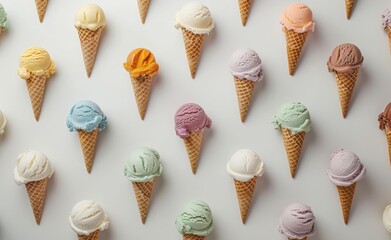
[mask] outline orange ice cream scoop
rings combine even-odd
[[[301,3],[296,3],[291,5],[286,8],[283,15],[281,19],[281,24],[283,27],[283,29],[293,30],[298,33],[302,33],[312,31],[312,33],[315,29],[315,24],[313,21],[313,17],[311,9],[306,5]]]
[[[159,70],[159,66],[156,62],[155,58],[152,52],[151,53],[148,49],[142,48],[137,48],[130,52],[127,58],[127,61],[123,64],[125,69],[131,74],[131,77],[135,79],[141,76],[143,76],[147,75],[151,76],[155,75],[158,71]]]

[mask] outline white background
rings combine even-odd
[[[0,36],[0,109],[7,115],[8,122],[5,135],[0,136],[0,240],[38,239],[77,239],[68,222],[68,216],[74,204],[83,199],[91,199],[99,202],[110,217],[110,228],[101,234],[101,240],[141,239],[181,239],[173,224],[184,202],[199,198],[209,203],[214,215],[215,231],[206,238],[210,240],[261,239],[287,239],[277,231],[278,218],[285,207],[292,202],[299,201],[310,205],[315,213],[317,234],[310,240],[343,239],[390,239],[382,224],[382,213],[385,206],[391,202],[391,176],[385,134],[378,129],[377,116],[391,99],[390,93],[391,59],[387,36],[381,27],[380,13],[390,4],[388,0],[358,1],[350,20],[346,20],[344,0],[304,1],[313,11],[317,31],[309,34],[295,76],[288,75],[284,35],[278,23],[285,7],[295,1],[285,0],[255,0],[246,27],[242,27],[236,0],[204,0],[215,20],[215,28],[205,40],[196,80],[190,78],[181,32],[174,28],[174,14],[189,0],[152,0],[145,25],[141,24],[136,0],[96,1],[106,12],[107,23],[91,78],[86,77],[77,31],[73,25],[75,12],[85,1],[49,1],[43,24],[39,23],[34,0],[1,0],[8,14],[10,26],[8,32]],[[160,152],[164,168],[162,176],[158,179],[146,224],[142,226],[131,183],[123,176],[123,166],[131,149],[139,145],[152,146]],[[29,149],[43,151],[50,159],[55,168],[55,173],[49,184],[41,226],[36,226],[25,188],[15,184],[12,173],[18,154]],[[314,128],[306,137],[300,165],[295,179],[291,178],[280,131],[273,129],[271,122],[275,112],[282,103],[295,100],[302,102],[310,111]],[[77,100],[88,99],[97,102],[108,117],[108,127],[99,137],[95,161],[91,174],[86,172],[77,134],[68,132],[65,121],[69,109]],[[250,47],[258,52],[264,64],[265,79],[263,84],[257,85],[251,109],[245,124],[240,123],[234,83],[228,69],[228,61],[231,53],[239,47]],[[249,148],[259,153],[265,164],[266,172],[258,182],[252,208],[245,226],[241,222],[233,181],[224,169],[233,152],[241,148]],[[48,84],[39,123],[34,120],[25,82],[16,75],[20,53],[30,46],[40,46],[48,50],[57,67],[57,72]],[[367,168],[367,176],[357,184],[349,225],[344,225],[336,189],[326,176],[331,152],[340,147],[355,151]],[[177,108],[186,102],[195,102],[202,106],[213,121],[213,127],[206,133],[197,175],[192,175],[183,143],[174,130],[174,114]],[[326,62],[335,46],[348,41],[359,46],[365,59],[361,69],[347,118],[342,119],[335,77],[327,71]],[[145,121],[140,121],[129,77],[122,65],[130,51],[138,47],[149,48],[155,55],[161,69],[156,76]]]

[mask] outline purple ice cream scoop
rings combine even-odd
[[[315,234],[315,217],[310,207],[304,204],[300,203],[293,203],[286,207],[280,218],[278,227],[278,231],[286,236],[290,239],[302,239]]]
[[[391,27],[391,13],[390,9],[386,8],[388,9],[384,10],[382,14],[381,13],[382,25],[383,29],[386,30],[390,27]]]
[[[264,76],[262,66],[261,60],[258,54],[254,50],[246,48],[240,48],[235,51],[232,55],[229,64],[231,74],[235,77],[241,79],[245,79],[253,81],[258,82],[262,81]]]
[[[204,127],[210,128],[212,123],[211,119],[207,116],[202,107],[196,104],[192,103],[182,105],[176,112],[175,115],[175,127],[176,133],[179,137],[183,138],[187,138],[192,131],[197,132],[201,131]]]
[[[338,149],[331,155],[330,160],[330,167],[327,173],[330,179],[335,185],[340,186],[347,187],[360,180],[364,177],[366,171],[365,167],[361,164],[360,160],[356,154],[350,151],[342,149]]]

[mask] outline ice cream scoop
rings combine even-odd
[[[231,74],[235,77],[241,79],[245,79],[257,82],[261,82],[264,76],[261,59],[260,59],[258,54],[254,50],[247,48],[240,48],[235,51],[232,55],[230,59],[229,65]]]
[[[87,236],[94,233],[95,231],[99,232],[108,229],[109,223],[108,217],[99,204],[93,201],[89,200],[82,200],[75,205],[72,209],[69,217],[69,221],[72,228],[79,236]]]
[[[56,66],[50,57],[49,53],[45,49],[38,47],[32,47],[25,50],[22,54],[19,61],[18,75],[22,78],[26,80],[30,78],[33,74],[37,76],[46,76],[47,79],[56,72]]]
[[[278,230],[281,234],[283,234],[289,239],[302,239],[306,238],[315,234],[315,217],[310,207],[304,204],[300,203],[293,203],[286,207],[279,219]]]
[[[100,108],[97,104],[91,101],[87,100],[83,100],[76,103],[70,110],[67,119],[67,126],[69,131],[74,132],[72,131],[82,130],[87,132],[91,132],[97,128],[101,131],[106,128],[107,122],[106,117]]]
[[[193,131],[198,132],[204,128],[210,128],[212,124],[212,120],[207,116],[202,107],[194,103],[188,103],[183,105],[176,111],[175,116],[175,127],[176,133],[179,137],[183,138],[187,138],[189,136],[189,132]]]
[[[311,131],[311,121],[309,112],[306,107],[302,104],[298,102],[293,102],[284,104],[279,108],[274,117],[273,124],[276,129],[280,128],[284,128],[289,129],[292,133],[307,132]]]
[[[228,172],[234,179],[239,181],[246,182],[250,180],[255,177],[261,177],[264,172],[264,164],[259,157],[257,153],[251,150],[247,149],[241,149],[234,153],[230,160],[227,164],[226,168]]]
[[[388,127],[390,130],[391,128],[391,102],[389,103],[388,103],[385,109],[382,113],[380,113],[378,117],[379,125],[380,130],[384,130]]]
[[[163,167],[160,161],[160,156],[158,152],[154,149],[146,147],[140,147],[133,150],[130,155],[125,165],[124,174],[130,181],[135,182],[146,182],[150,181],[154,178],[160,176],[162,171]]]
[[[8,29],[8,24],[7,13],[6,13],[4,8],[2,4],[0,4],[0,34],[4,29]]]
[[[130,52],[127,58],[127,61],[123,64],[125,69],[130,73],[132,78],[137,78],[141,76],[145,76],[146,75],[151,77],[155,75],[158,71],[159,70],[159,66],[156,62],[155,58],[152,52],[151,53],[148,49],[142,48],[137,48]]]
[[[342,149],[338,149],[331,155],[330,160],[330,167],[327,173],[330,179],[335,185],[340,186],[349,186],[356,182],[360,180],[365,176],[366,168],[361,164],[360,160],[357,155],[350,151]]]
[[[391,233],[391,205],[387,205],[384,210],[383,215],[383,224],[386,230],[390,233]]]
[[[287,30],[292,30],[298,33],[302,33],[312,31],[312,33],[315,29],[315,24],[313,21],[313,17],[311,9],[306,5],[301,3],[296,3],[289,5],[285,10],[283,15],[281,19],[281,24],[283,27],[283,31],[286,27]]]
[[[176,26],[178,28],[184,28],[196,34],[208,34],[214,27],[214,22],[208,7],[201,3],[197,2],[192,2],[183,6],[181,10],[177,12],[175,20]]]
[[[75,27],[80,28],[84,28],[92,30],[95,30],[106,25],[106,20],[105,15],[102,9],[97,5],[92,3],[88,3],[79,8],[76,14],[75,19]]]
[[[351,73],[357,69],[362,65],[364,59],[359,48],[353,44],[349,43],[345,43],[338,46],[334,49],[327,63],[329,71],[332,72],[338,72],[347,74]]]
[[[24,184],[30,182],[38,181],[46,178],[50,178],[53,174],[54,170],[51,164],[46,155],[40,152],[34,150],[30,150],[26,152],[19,155],[18,157],[16,166],[14,170],[14,179],[17,184]]]
[[[7,122],[6,119],[5,115],[1,112],[3,111],[0,111],[0,135],[4,133],[5,127]]]
[[[213,222],[213,218],[211,210],[208,204],[204,202],[199,200],[194,200],[196,201],[191,201],[184,205],[183,209],[177,217],[175,224],[176,224],[177,231],[183,235],[188,235],[205,236],[210,234],[214,228]]]
[[[388,30],[389,27],[391,27],[391,12],[389,8],[388,8],[384,10],[381,15],[382,25],[382,26],[384,30]]]

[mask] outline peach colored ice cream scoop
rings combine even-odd
[[[282,23],[283,27],[289,30],[293,30],[298,33],[302,33],[315,30],[315,24],[313,21],[313,17],[311,9],[306,5],[301,3],[296,3],[287,7],[285,10],[281,20],[281,25]]]

